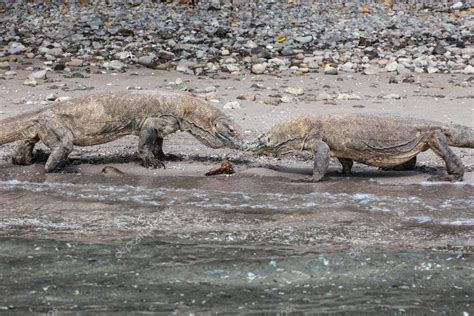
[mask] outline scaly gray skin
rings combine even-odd
[[[40,140],[52,150],[44,168],[50,172],[62,166],[75,145],[80,146],[88,146],[110,142],[126,135],[139,135],[138,152],[144,166],[154,168],[165,167],[161,160],[165,158],[162,147],[164,137],[179,130],[189,132],[207,146],[214,148],[230,147],[237,148],[241,147],[240,127],[231,121],[224,113],[201,100],[188,95],[153,91],[135,91],[92,95],[56,102],[39,111],[24,114],[0,121],[0,145],[16,141],[20,141],[12,158],[13,164],[26,165],[33,163],[33,147]]]
[[[314,165],[312,181],[318,181],[324,177],[328,167],[329,157],[337,157],[343,167],[343,172],[350,173],[354,160],[368,165],[398,170],[415,167],[416,161],[416,155],[428,149],[432,150],[445,161],[448,175],[439,177],[432,177],[431,180],[462,181],[464,169],[461,161],[448,146],[474,148],[474,129],[462,125],[450,124],[400,117],[351,114],[336,115],[306,116],[288,120],[276,125],[267,133],[246,144],[247,149],[259,153],[282,154],[299,151],[312,151],[314,155]]]

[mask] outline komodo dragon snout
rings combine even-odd
[[[213,129],[214,134],[217,138],[215,143],[209,143],[209,146],[213,148],[229,147],[232,148],[239,149],[243,147],[242,132],[240,126],[239,126],[228,118],[221,118],[216,120],[214,124]]]

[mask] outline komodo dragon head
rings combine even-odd
[[[293,152],[302,151],[304,148],[313,127],[311,122],[304,118],[298,118],[285,121],[274,126],[271,130],[266,133],[262,134],[255,139],[249,142],[245,145],[245,149],[251,151],[261,154],[264,153],[269,153],[279,155]]]
[[[233,121],[220,110],[203,102],[195,101],[198,102],[198,106],[186,110],[180,125],[185,130],[186,130],[204,144],[212,148],[220,148],[227,147],[239,149],[243,147],[243,141],[241,135],[241,127]]]

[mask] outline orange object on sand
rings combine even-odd
[[[218,167],[211,170],[204,175],[209,176],[210,176],[222,174],[230,174],[234,173],[233,165],[228,161],[226,160]]]

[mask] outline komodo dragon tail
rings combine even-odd
[[[41,111],[31,112],[22,114],[9,118],[0,121],[0,145],[10,143],[18,140],[36,137],[37,130],[35,127],[36,123],[34,119],[36,118]]]
[[[452,124],[443,128],[443,131],[447,138],[449,146],[468,148],[474,148],[474,129],[463,125]]]

